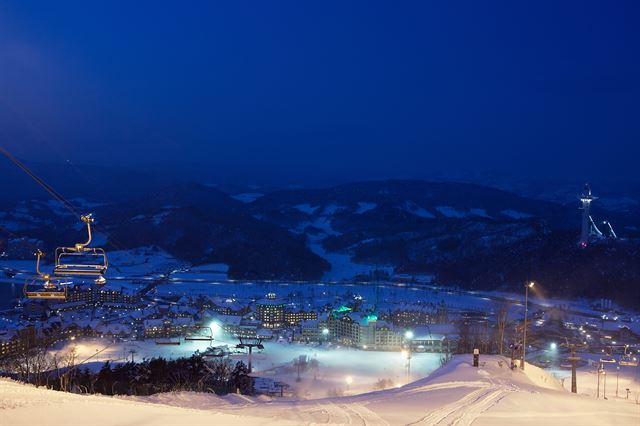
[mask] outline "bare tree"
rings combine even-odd
[[[504,336],[506,327],[508,320],[508,315],[512,302],[507,300],[502,300],[496,304],[494,309],[496,320],[497,330],[498,350],[500,355],[503,355],[504,345]]]

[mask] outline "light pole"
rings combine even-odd
[[[525,284],[525,312],[524,321],[523,340],[522,359],[521,366],[522,371],[525,369],[526,353],[526,341],[527,331],[528,323],[527,325],[528,305],[528,294],[529,288],[533,288],[535,284],[533,281],[531,281]]]
[[[322,334],[324,338],[325,344],[325,346],[328,340],[329,330],[328,328],[323,328],[322,330]]]
[[[412,346],[412,340],[415,334],[411,331],[409,330],[405,332],[405,338],[408,343],[407,346],[406,359],[407,357],[407,382],[409,383],[411,379],[411,372],[410,368],[411,368]]]

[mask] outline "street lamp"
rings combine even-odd
[[[409,383],[411,379],[411,372],[410,368],[411,368],[412,346],[412,340],[414,336],[414,334],[411,330],[407,330],[405,333],[405,339],[407,342],[407,350],[405,354],[407,361],[407,382]]]
[[[525,369],[526,353],[526,343],[527,329],[528,323],[527,325],[528,303],[528,293],[529,289],[534,287],[535,283],[531,281],[525,284],[525,312],[524,321],[523,340],[522,359],[521,366],[522,371]]]
[[[325,343],[327,342],[329,333],[329,329],[327,328],[323,328],[322,330],[322,334],[324,337]]]
[[[350,386],[353,382],[353,380],[352,376],[348,375],[350,376],[346,376],[345,379],[347,389],[348,391]]]

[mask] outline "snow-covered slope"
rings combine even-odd
[[[0,416],[3,425],[36,424],[97,425],[108,424],[131,425],[162,424],[279,424],[350,424],[471,425],[637,425],[640,421],[640,411],[634,401],[621,399],[597,400],[587,396],[568,393],[547,373],[529,364],[525,372],[509,370],[507,358],[483,355],[480,369],[470,366],[470,356],[459,356],[429,377],[400,388],[353,396],[304,401],[291,401],[276,399],[271,401],[232,395],[223,398],[208,394],[181,393],[156,395],[149,397],[114,398],[99,396],[81,396],[37,389],[6,380],[0,380]]]

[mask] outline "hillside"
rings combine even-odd
[[[564,296],[611,297],[623,302],[634,303],[635,286],[640,276],[640,246],[631,225],[617,229],[622,240],[608,244],[595,244],[586,250],[579,250],[576,245],[579,227],[579,212],[576,204],[567,205],[527,198],[510,192],[473,184],[398,180],[346,184],[328,188],[285,190],[262,193],[238,193],[230,195],[215,187],[192,183],[153,187],[140,194],[124,183],[116,200],[108,197],[99,202],[76,198],[72,201],[81,210],[94,212],[96,216],[96,242],[118,250],[156,246],[182,261],[193,264],[222,263],[229,265],[229,277],[235,279],[325,280],[329,281],[362,280],[388,275],[432,275],[440,283],[480,289],[515,289],[522,281],[534,278],[545,282],[550,293]],[[0,239],[36,238],[48,253],[59,244],[70,244],[84,238],[83,230],[62,206],[50,200],[26,199],[0,211]],[[629,216],[634,210],[618,210],[615,214],[624,216],[629,224],[638,220]],[[609,213],[596,204],[594,217],[610,218]]]
[[[0,400],[3,424],[7,426],[32,424],[53,425],[83,425],[90,419],[93,425],[160,425],[241,424],[246,425],[272,423],[283,424],[374,424],[475,425],[636,425],[640,419],[640,413],[632,400],[616,399],[603,400],[579,394],[575,395],[567,392],[545,372],[531,365],[527,366],[526,372],[509,370],[506,358],[495,356],[483,356],[481,368],[473,368],[469,363],[471,356],[457,357],[430,376],[400,388],[352,396],[302,401],[268,400],[230,395],[226,397],[193,393],[161,394],[150,397],[117,398],[100,396],[84,396],[37,389],[4,379],[0,380]]]

